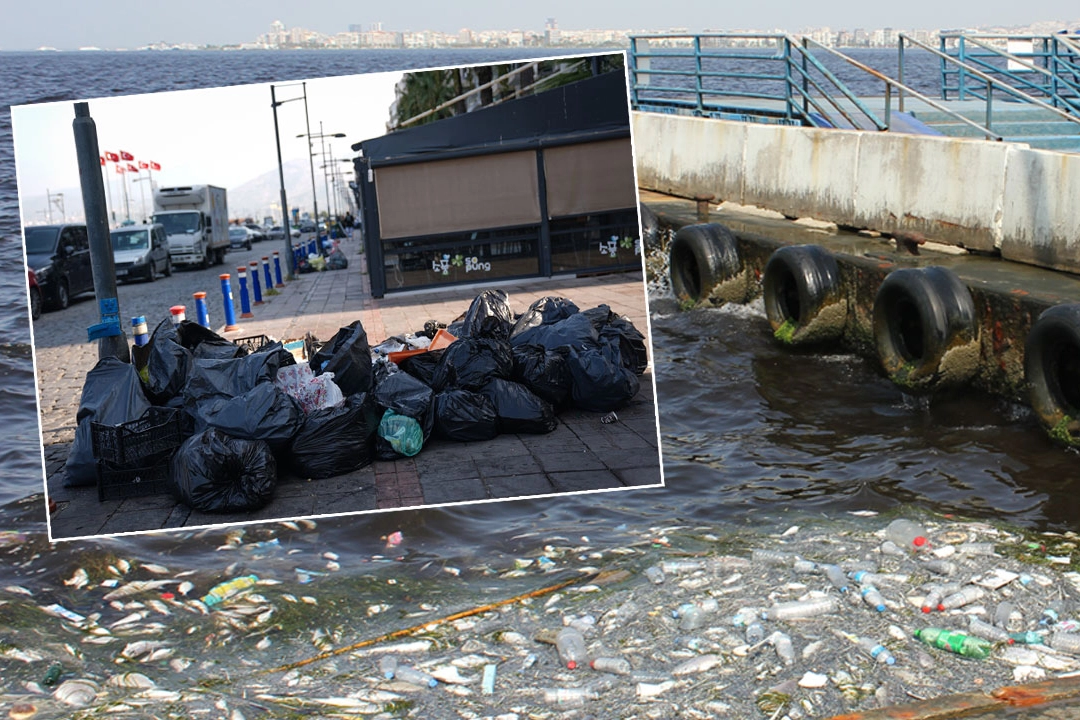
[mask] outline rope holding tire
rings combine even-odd
[[[784,246],[774,252],[765,267],[763,278],[763,290],[765,310],[775,338],[785,344],[802,345],[831,340],[840,336],[844,330],[848,309],[847,299],[841,290],[839,268],[833,255],[820,246],[812,245]]]
[[[1053,439],[1063,444],[1076,446],[1080,445],[1080,302],[1054,306],[1044,311],[1034,323],[1025,343],[1025,375],[1029,389],[1030,404],[1040,422]]]
[[[671,243],[669,254],[669,273],[673,292],[680,301],[694,303],[709,302],[715,305],[731,302],[744,302],[747,298],[749,286],[747,274],[742,268],[734,235],[725,226],[715,223],[683,226],[676,234]]]
[[[952,271],[942,266],[897,269],[887,276],[876,294],[873,311],[873,332],[880,362],[887,375],[894,383],[911,391],[924,392],[964,385],[975,373],[979,367],[980,349],[974,304],[969,290]]]

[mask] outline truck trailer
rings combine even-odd
[[[226,189],[210,185],[191,185],[159,188],[154,195],[154,209],[153,222],[162,224],[167,232],[171,258],[174,265],[196,265],[203,268],[224,263],[225,254],[229,247]]]

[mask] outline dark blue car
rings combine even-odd
[[[28,269],[34,272],[46,309],[63,309],[68,307],[71,298],[94,289],[86,225],[63,224],[59,225],[29,226],[23,229]]]

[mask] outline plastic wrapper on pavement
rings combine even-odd
[[[304,417],[303,410],[295,400],[269,382],[262,382],[247,392],[235,397],[215,396],[203,400],[188,409],[193,416],[198,432],[210,427],[219,429],[237,438],[253,440],[264,440],[279,446],[289,441],[299,430]]]
[[[415,355],[404,360],[399,364],[400,369],[416,378],[430,387],[434,385],[435,371],[445,350],[431,350],[427,352]]]
[[[541,346],[525,344],[513,348],[513,367],[512,380],[527,387],[535,394],[550,403],[557,409],[567,405],[571,392],[573,381],[566,358],[563,352],[548,350]]]
[[[498,416],[500,433],[522,433],[543,434],[553,431],[558,425],[554,409],[550,403],[537,396],[524,386],[508,380],[492,379],[481,391],[492,403]]]
[[[170,467],[170,480],[175,492],[182,502],[201,512],[241,512],[258,510],[271,500],[277,480],[277,464],[269,447],[265,442],[239,439],[212,428],[188,438],[174,455]]]
[[[460,387],[473,390],[478,390],[495,378],[507,379],[511,376],[513,365],[511,348],[507,342],[489,338],[461,338],[452,344],[445,350],[435,371],[432,388],[438,391],[451,387]]]
[[[379,458],[392,459],[399,456],[412,457],[419,453],[423,446],[424,434],[420,424],[416,419],[395,413],[393,410],[387,409],[379,424],[377,438],[377,448],[380,440],[390,447],[393,453],[389,458],[385,458],[383,451],[379,451]]]
[[[565,319],[579,312],[578,306],[568,299],[554,296],[547,296],[534,301],[527,310],[516,320],[510,335],[511,339],[533,328],[543,325],[550,325]]]
[[[483,290],[476,296],[466,313],[463,323],[462,334],[458,337],[467,337],[478,338],[482,337],[503,340],[508,339],[514,322],[513,315],[508,303],[508,296],[503,290]]]
[[[69,487],[95,485],[97,481],[97,464],[93,454],[91,422],[114,426],[137,419],[152,405],[143,392],[142,384],[133,365],[108,356],[100,360],[86,376],[76,420],[78,427],[67,457],[64,485]]]
[[[593,348],[578,350],[571,348],[567,361],[573,380],[571,395],[572,404],[579,409],[597,412],[608,412],[625,406],[637,393],[641,384],[633,371],[623,366],[618,357],[618,348],[612,352],[610,346],[606,352]],[[609,355],[616,355],[614,361]]]
[[[302,477],[320,479],[350,472],[369,465],[374,459],[374,439],[380,423],[380,414],[371,393],[353,395],[341,406],[318,410],[310,414],[304,419],[299,431],[294,437],[289,455],[292,468]]]
[[[307,415],[318,410],[337,406],[344,402],[345,398],[333,379],[333,373],[325,373],[316,377],[308,364],[303,364],[280,368],[274,381],[274,385],[296,400]]]
[[[372,385],[372,377],[370,351],[367,335],[360,321],[355,321],[349,325],[340,329],[310,360],[310,366],[317,376],[325,372],[333,372],[337,385],[345,396],[371,391]]]
[[[489,398],[484,394],[463,389],[448,389],[436,395],[434,401],[435,431],[438,436],[460,442],[483,441],[493,439],[499,432],[498,418],[495,407]]]

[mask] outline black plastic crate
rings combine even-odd
[[[249,354],[257,352],[271,343],[270,337],[264,335],[256,335],[232,339],[236,345],[245,347]]]
[[[99,501],[118,500],[169,493],[169,466],[168,457],[164,456],[154,465],[137,468],[118,468],[105,463],[98,463],[98,491]]]
[[[173,408],[151,407],[138,419],[114,426],[91,422],[92,449],[95,459],[119,467],[135,467],[152,465],[154,460],[173,452],[183,442],[182,412]]]

